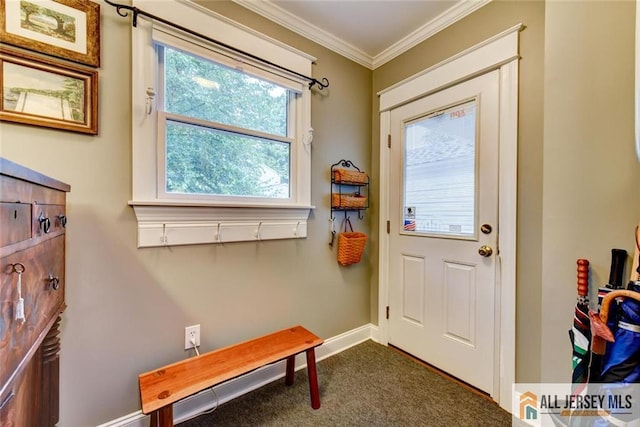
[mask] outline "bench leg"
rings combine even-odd
[[[173,405],[168,405],[151,413],[151,418],[150,427],[173,427]]]
[[[313,409],[320,409],[320,400],[317,374],[315,354],[314,347],[306,351],[309,384],[311,400],[311,405]]]
[[[295,367],[295,355],[289,357],[287,357],[286,366],[286,370],[285,385],[289,386],[293,385],[294,381]]]

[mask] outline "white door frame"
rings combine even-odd
[[[518,50],[519,32],[523,27],[521,23],[495,36],[378,93],[380,100],[380,188],[378,313],[379,341],[383,344],[388,344],[388,321],[385,314],[389,299],[389,235],[385,232],[389,215],[389,160],[388,137],[390,133],[390,110],[492,70],[500,70],[499,127],[499,224],[495,306],[495,329],[494,392],[492,396],[505,410],[511,412],[512,385],[515,381],[516,263],[517,162],[518,112]]]

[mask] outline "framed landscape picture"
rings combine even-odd
[[[96,67],[100,66],[100,5],[88,0],[0,0],[0,41],[9,44],[41,53]]]
[[[97,117],[98,93],[98,73],[94,70],[60,63],[2,47],[0,51],[0,87],[2,97],[0,107],[0,120],[96,135],[98,131]]]

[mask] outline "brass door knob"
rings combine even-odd
[[[493,251],[491,247],[486,245],[482,245],[478,250],[478,252],[481,256],[485,257],[489,257],[492,255]]]

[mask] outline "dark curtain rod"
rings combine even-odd
[[[108,0],[103,0],[109,5],[115,7],[118,14],[123,17],[127,17],[130,11],[132,14],[132,26],[137,28],[137,21],[138,15],[141,15],[175,28],[181,31],[208,41],[217,45],[268,65],[295,75],[309,81],[309,89],[316,85],[321,90],[329,86],[328,78],[324,78],[320,81],[314,78],[307,76],[274,63],[239,49],[196,32],[192,30],[159,17],[144,11],[136,7],[115,3]]]

